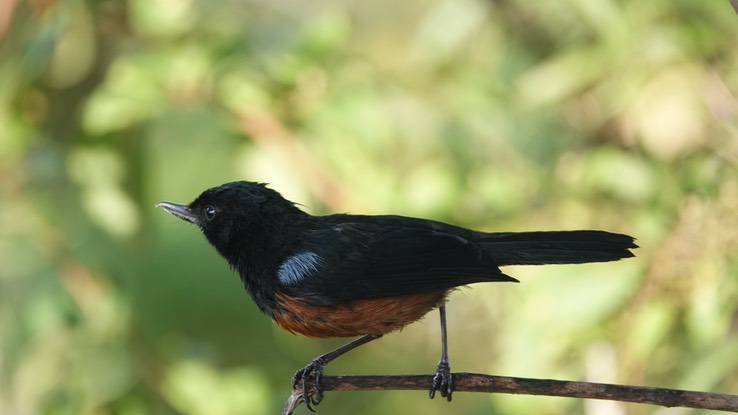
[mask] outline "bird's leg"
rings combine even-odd
[[[441,396],[446,398],[450,402],[452,398],[453,386],[453,381],[448,358],[447,343],[447,334],[446,323],[445,304],[442,304],[439,308],[440,316],[441,334],[442,352],[440,361],[439,361],[429,394],[430,399],[434,398],[436,390],[439,390]]]
[[[306,366],[295,373],[292,380],[294,390],[299,383],[302,389],[302,396],[308,408],[314,412],[313,406],[317,405],[321,402],[323,395],[320,386],[320,379],[324,369],[327,364],[336,358],[349,351],[361,345],[365,344],[382,336],[381,334],[367,334],[329,352],[319,356]],[[314,396],[310,396],[307,383],[312,374]]]

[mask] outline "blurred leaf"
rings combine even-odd
[[[612,148],[604,147],[593,153],[582,175],[584,183],[603,193],[612,195],[627,201],[645,201],[652,200],[657,190],[656,179],[652,166],[648,165],[645,160],[628,153]]]
[[[135,0],[130,3],[131,19],[133,26],[140,34],[148,36],[170,37],[174,37],[181,34],[191,28],[196,23],[196,10],[194,10],[195,1],[190,0]]]
[[[271,401],[270,391],[265,381],[258,372],[246,369],[233,369],[220,373],[210,366],[200,362],[192,361],[183,361],[170,368],[164,387],[164,392],[173,405],[183,413],[195,415],[202,414],[214,415],[239,413],[260,414],[269,413],[267,404]]]
[[[164,103],[161,86],[154,77],[151,69],[156,67],[156,62],[152,60],[147,61],[141,57],[123,58],[116,61],[111,68],[104,85],[91,96],[83,115],[83,127],[92,134],[104,134],[130,127],[149,118],[160,112]]]

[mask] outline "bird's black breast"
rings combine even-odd
[[[238,261],[235,267],[244,286],[247,291],[261,311],[271,317],[279,310],[279,304],[275,295],[278,293],[278,286],[271,276],[272,272],[270,268],[262,265],[256,266],[247,261]]]

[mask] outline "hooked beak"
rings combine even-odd
[[[197,225],[200,223],[198,218],[187,205],[178,204],[169,202],[160,202],[155,204],[155,206],[163,209],[175,216],[181,219],[186,221]]]

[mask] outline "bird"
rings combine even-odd
[[[450,402],[454,391],[447,349],[446,299],[453,290],[474,283],[519,281],[499,270],[502,265],[574,264],[613,261],[634,256],[635,239],[629,235],[593,230],[512,232],[482,232],[438,221],[398,215],[366,215],[342,213],[323,215],[309,214],[264,183],[245,181],[234,181],[205,190],[189,204],[158,202],[155,206],[197,226],[209,242],[238,274],[245,288],[260,310],[285,330],[311,338],[358,337],[344,345],[317,357],[292,377],[293,389],[301,388],[302,398],[311,411],[323,400],[320,379],[327,364],[347,352],[416,321],[435,309],[439,310],[441,330],[441,356],[429,389],[429,398],[438,393]]]

